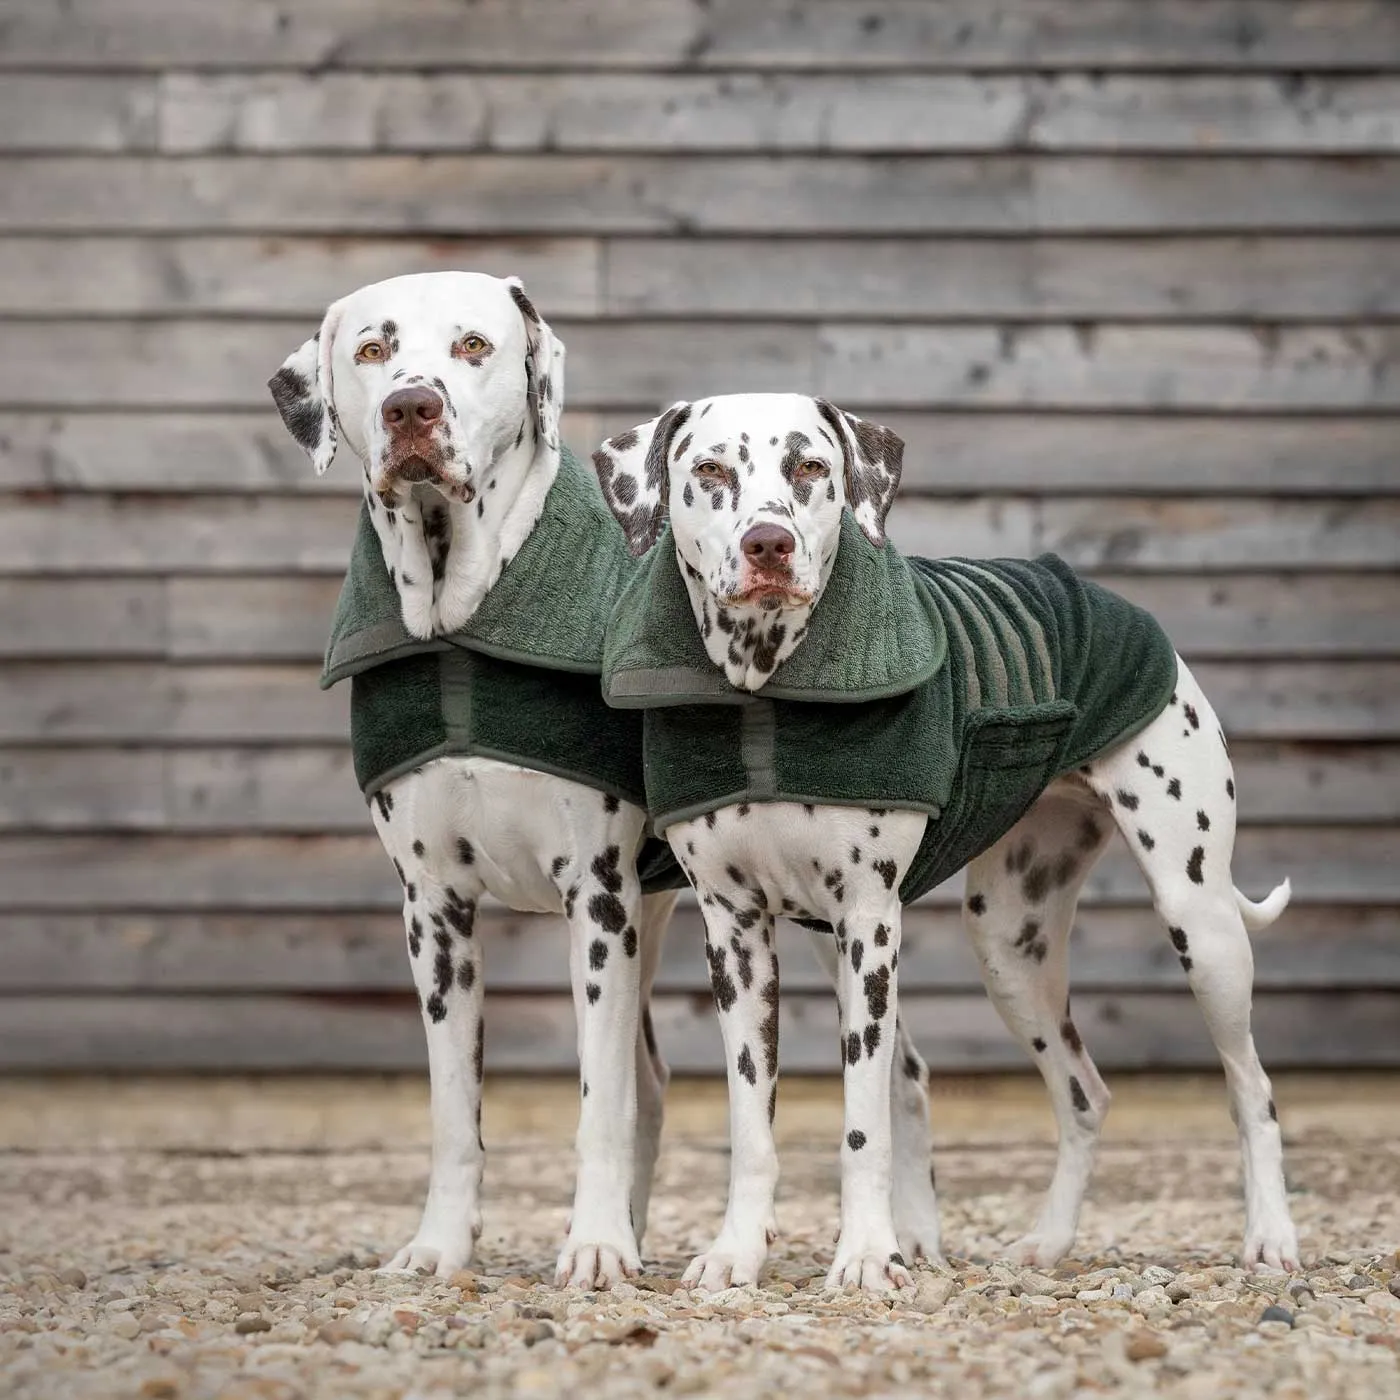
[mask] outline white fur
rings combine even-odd
[[[1117,824],[1143,870],[1221,1057],[1241,1141],[1246,1189],[1245,1261],[1251,1267],[1296,1269],[1299,1251],[1284,1192],[1279,1124],[1250,1032],[1252,959],[1247,930],[1265,927],[1288,903],[1286,881],[1257,906],[1235,890],[1229,878],[1235,819],[1232,771],[1216,718],[1185,665],[1179,664],[1179,689],[1166,709],[1134,739],[1048,789],[1018,825],[968,866],[967,926],[997,1010],[1036,1059],[1052,1097],[1061,1136],[1057,1169],[1038,1223],[1011,1251],[1022,1261],[1050,1267],[1071,1248],[1108,1095],[1069,1016],[1068,937],[1080,884]],[[701,895],[729,1067],[733,1153],[730,1205],[720,1235],[686,1277],[715,1288],[757,1277],[770,1235],[776,1160],[767,1114],[758,1111],[768,1078],[748,1074],[764,1012],[757,981],[730,994],[732,959],[771,960],[771,918],[794,910],[832,922],[838,939],[822,960],[835,971],[845,1041],[846,1123],[865,1137],[859,1151],[843,1145],[842,1234],[829,1282],[884,1289],[907,1278],[891,1250],[940,1258],[937,1216],[929,1174],[927,1107],[918,1065],[904,1084],[890,1073],[900,915],[896,894],[925,822],[914,813],[854,814],[850,808],[769,803],[728,809],[665,832]],[[790,395],[739,395],[687,404],[605,444],[594,457],[605,495],[638,547],[648,547],[669,512],[678,556],[708,653],[734,685],[756,692],[800,641],[833,559],[842,507],[852,507],[863,530],[878,544],[898,480],[900,448],[892,434],[817,402]],[[757,521],[781,521],[794,535],[789,597],[733,604],[745,590],[744,533]],[[800,500],[782,466],[784,446],[795,432],[830,466],[831,496]],[[697,496],[696,466],[713,458],[727,469],[728,494]],[[869,878],[875,842],[895,867],[893,890]],[[869,998],[869,976],[890,977],[885,1015]],[[871,929],[884,924],[887,940],[877,951]],[[839,871],[843,899],[826,881]]]
[[[648,998],[673,895],[641,898],[634,867],[646,814],[580,784],[485,758],[442,758],[390,783],[370,804],[376,828],[404,883],[404,919],[428,1043],[433,1133],[431,1182],[419,1229],[387,1267],[449,1274],[471,1263],[480,1226],[481,1139],[482,949],[473,927],[480,900],[489,895],[516,910],[561,913],[568,919],[583,1091],[577,1139],[578,1175],[570,1231],[558,1258],[558,1283],[604,1288],[637,1271],[660,1130],[666,1069],[650,1042]],[[463,627],[536,523],[558,468],[564,351],[515,282],[461,272],[400,277],[355,291],[329,308],[319,335],[291,355],[271,384],[286,423],[323,472],[341,440],[362,461],[365,494],[409,631],[423,638]],[[380,409],[387,394],[418,384],[433,386],[446,408],[425,444],[437,467],[434,479],[407,484],[398,474],[404,442],[384,425]],[[492,350],[475,364],[452,353],[468,333],[483,336]],[[356,362],[357,349],[372,338],[393,351],[381,362]],[[595,903],[611,899],[622,912],[603,928]],[[424,525],[444,526],[433,570],[434,539]]]

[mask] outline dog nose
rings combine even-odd
[[[385,426],[392,431],[432,426],[441,418],[445,407],[443,399],[435,390],[421,386],[415,386],[395,391],[386,397],[381,406],[381,417]]]
[[[741,541],[742,552],[750,562],[762,568],[771,569],[786,567],[795,548],[795,537],[785,528],[772,524],[758,524],[746,531]]]

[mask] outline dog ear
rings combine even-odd
[[[273,400],[289,433],[307,452],[318,476],[326,471],[335,455],[338,437],[338,426],[333,403],[331,380],[331,348],[340,319],[341,303],[337,302],[328,309],[318,333],[292,353],[268,382]]]
[[[691,403],[681,400],[652,420],[605,441],[592,457],[604,497],[623,529],[631,555],[644,555],[657,541],[667,516],[669,491],[668,461],[674,436],[691,415]]]
[[[527,388],[534,411],[537,436],[551,450],[558,451],[560,444],[560,421],[564,396],[565,347],[539,314],[525,291],[521,278],[512,276],[505,279],[511,295],[521,314],[527,335]]]
[[[902,470],[903,440],[890,429],[861,419],[820,398],[815,401],[819,411],[836,432],[842,446],[847,503],[863,533],[877,548],[885,544],[885,520],[898,487]]]

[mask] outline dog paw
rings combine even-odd
[[[894,1223],[899,1252],[909,1265],[922,1258],[937,1269],[947,1269],[947,1264],[942,1252],[940,1222],[936,1203],[926,1187],[927,1201],[906,1202],[901,1200],[899,1190],[896,1186],[894,1209]]]
[[[722,1233],[707,1250],[694,1258],[682,1276],[683,1285],[705,1292],[719,1292],[731,1287],[756,1284],[767,1257],[767,1245],[774,1238],[771,1229],[765,1231],[765,1240],[747,1245],[735,1238]]]
[[[1245,1269],[1260,1273],[1297,1273],[1300,1268],[1299,1251],[1295,1229],[1290,1222],[1268,1230],[1250,1231],[1246,1238],[1242,1262]]]
[[[1054,1267],[1068,1254],[1073,1244],[1073,1235],[1056,1230],[1036,1229],[1012,1243],[1005,1252],[1005,1257],[1012,1263],[1018,1266],[1044,1270]]]
[[[576,1240],[571,1236],[561,1252],[556,1267],[555,1286],[588,1290],[607,1290],[628,1278],[637,1276],[641,1271],[641,1261],[636,1245],[629,1241],[605,1242]]]
[[[470,1265],[474,1250],[474,1241],[469,1237],[463,1241],[449,1245],[432,1239],[416,1238],[400,1250],[376,1271],[381,1274],[410,1273],[434,1275],[444,1278]]]
[[[865,1241],[861,1244],[849,1243],[838,1241],[836,1255],[825,1281],[827,1288],[843,1288],[852,1284],[867,1292],[881,1293],[912,1286],[913,1280],[904,1257],[891,1240],[888,1248]]]
[[[431,1201],[414,1238],[379,1269],[379,1273],[406,1273],[432,1274],[443,1278],[470,1266],[476,1242],[482,1231],[481,1212],[469,1197],[464,1201],[454,1200],[447,1209]]]

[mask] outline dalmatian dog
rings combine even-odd
[[[996,1009],[1041,1069],[1057,1118],[1060,1145],[1052,1184],[1034,1229],[1010,1250],[1016,1260],[1048,1268],[1071,1248],[1109,1095],[1068,1012],[1068,944],[1079,888],[1116,826],[1129,841],[1223,1062],[1242,1149],[1246,1202],[1245,1260],[1258,1268],[1296,1270],[1299,1250],[1286,1202],[1279,1123],[1251,1033],[1252,955],[1248,932],[1270,924],[1290,898],[1287,882],[1255,906],[1230,881],[1236,795],[1230,761],[1213,710],[1180,658],[1173,702],[1130,741],[1049,787],[1018,824],[966,868],[965,922]],[[721,1231],[685,1276],[709,1289],[756,1279],[773,1235],[777,1163],[770,1124],[777,1060],[775,913],[824,920],[838,932],[826,960],[834,968],[843,1040],[845,1102],[840,1235],[827,1283],[882,1290],[910,1283],[906,1259],[939,1253],[930,1184],[924,1070],[896,1023],[901,914],[898,892],[928,820],[919,812],[769,802],[728,808],[669,826],[665,834],[700,894],[729,1073],[733,1162],[729,1202]],[[903,445],[896,435],[819,400],[795,395],[741,394],[674,405],[659,417],[604,444],[594,459],[605,492],[637,553],[651,548],[669,516],[679,565],[707,654],[734,687],[755,692],[799,646],[832,567],[845,509],[877,546],[899,481]],[[1042,868],[1063,872],[1064,879],[1031,879]]]
[[[577,1134],[578,1172],[570,1228],[556,1267],[558,1284],[605,1288],[636,1272],[659,1136],[667,1071],[650,1032],[649,991],[674,895],[641,897],[634,863],[647,817],[641,809],[574,782],[482,757],[442,757],[388,784],[371,803],[374,825],[403,885],[408,948],[427,1038],[431,1086],[432,1161],[427,1200],[417,1232],[386,1267],[447,1275],[470,1264],[481,1225],[483,1030],[482,946],[474,927],[480,901],[488,894],[514,910],[562,913],[568,921],[583,1096]],[[330,306],[317,334],[289,356],[269,384],[287,428],[322,474],[342,441],[362,464],[364,493],[409,633],[424,639],[466,624],[537,521],[559,466],[564,350],[518,282],[463,271],[396,277],[359,289]]]

